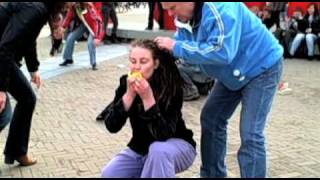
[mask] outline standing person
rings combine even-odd
[[[60,2],[51,2],[6,2],[0,3],[0,90],[0,131],[11,121],[9,132],[4,152],[6,164],[12,164],[17,161],[23,166],[27,166],[34,165],[37,161],[28,155],[28,148],[32,118],[36,102],[36,98],[34,93],[30,84],[19,68],[22,55],[24,55],[28,69],[31,73],[31,81],[36,84],[39,89],[41,82],[38,70],[39,63],[36,58],[32,57],[36,54],[36,40],[43,26],[63,7],[64,3]],[[11,112],[11,106],[8,97],[9,93],[17,102],[14,113]]]
[[[61,53],[61,48],[63,37],[63,36],[59,31],[59,27],[61,27],[63,22],[63,17],[62,13],[60,13],[54,16],[52,21],[50,21],[49,25],[52,33],[51,37],[52,45],[50,52],[50,56],[54,56],[57,53]]]
[[[117,2],[102,2],[102,13],[103,11],[104,20],[105,32],[107,33],[108,24],[109,20],[110,17],[113,24],[113,27],[111,32],[111,36],[110,39],[111,43],[119,43],[119,41],[117,39],[118,21],[117,13],[115,9],[115,3]],[[107,40],[107,37],[106,38]]]
[[[281,20],[280,17],[281,13],[285,12],[286,8],[287,2],[270,2],[270,6],[272,17],[275,23],[276,23],[276,27],[277,29],[280,28],[280,24]]]
[[[72,2],[72,4],[68,11],[67,17],[66,18],[60,31],[64,33],[65,29],[69,26],[72,20],[74,20],[74,24],[79,24],[72,33],[68,36],[63,55],[64,62],[59,65],[62,66],[66,66],[73,63],[73,54],[75,41],[80,39],[84,33],[89,32],[88,43],[88,47],[90,58],[90,62],[93,71],[97,70],[96,55],[96,47],[102,40],[104,36],[103,24],[102,19],[97,12],[94,5],[90,2]]]
[[[199,64],[202,70],[208,75],[218,79],[201,113],[201,125],[202,129],[201,144],[202,163],[201,172],[201,177],[227,177],[227,171],[225,162],[227,147],[227,128],[228,122],[238,105],[242,103],[240,126],[241,146],[238,152],[238,158],[240,169],[241,177],[267,177],[267,164],[264,132],[267,120],[282,72],[283,62],[283,49],[278,41],[257,16],[251,12],[242,2],[163,2],[163,7],[178,20],[185,24],[184,28],[178,28],[177,41],[167,37],[159,37],[155,39],[160,47],[172,51],[175,57],[193,64]]]
[[[183,104],[182,87],[182,80],[175,64],[173,56],[167,51],[160,50],[152,40],[138,40],[132,44],[129,66],[131,73],[137,75],[122,76],[120,80],[120,85],[116,92],[115,97],[111,104],[106,108],[104,118],[105,124],[108,130],[112,133],[116,133],[120,131],[129,117],[133,135],[127,148],[110,161],[103,170],[102,177],[107,178],[174,178],[175,174],[187,170],[192,164],[196,155],[196,144],[193,139],[193,132],[187,129],[181,113]]]
[[[164,13],[163,15],[164,11],[162,5],[160,2],[156,2],[150,1],[148,3],[149,9],[148,24],[148,28],[147,26],[146,30],[151,30],[153,29],[154,15],[156,5],[158,7],[159,17],[159,28],[160,30],[164,29]]]

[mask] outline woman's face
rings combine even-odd
[[[313,15],[315,11],[315,9],[314,5],[311,5],[308,9],[308,13],[311,15]]]
[[[137,47],[133,47],[131,50],[129,57],[130,62],[129,63],[129,67],[131,72],[135,72],[136,71],[141,72],[144,78],[148,80],[149,79],[151,78],[154,72],[157,68],[159,64],[159,62],[158,60],[154,60],[152,55],[151,51],[145,48]]]

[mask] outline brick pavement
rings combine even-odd
[[[114,135],[107,132],[103,124],[95,121],[96,116],[113,97],[120,75],[127,72],[127,68],[120,68],[118,64],[126,64],[126,57],[121,57],[101,64],[99,71],[93,72],[88,69],[79,70],[60,76],[45,81],[43,87],[38,93],[39,98],[33,122],[30,147],[31,154],[37,158],[39,163],[32,167],[7,166],[3,164],[3,156],[0,156],[1,177],[100,177],[100,171],[107,162],[125,147],[131,135],[131,131],[128,125],[119,133]],[[320,121],[319,106],[320,82],[318,77],[320,73],[320,62],[294,61],[287,61],[284,79],[289,81],[291,86],[294,90],[293,94],[286,96],[277,96],[270,121],[267,128],[269,164],[269,177],[320,177]],[[239,133],[238,129],[240,108],[236,112],[230,121],[229,130],[229,146],[227,158],[229,177],[239,177],[239,171],[236,154],[240,144]],[[195,138],[198,143],[198,153],[199,151],[200,133],[199,114],[205,100],[204,96],[199,101],[184,103],[183,114],[188,126],[195,132]],[[200,153],[191,169],[183,173],[177,177],[197,177],[200,165]],[[7,128],[0,136],[0,151],[2,151],[7,133]]]

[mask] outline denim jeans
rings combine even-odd
[[[267,121],[267,117],[271,109],[272,104],[282,73],[283,63],[282,60],[268,70],[252,80],[244,87],[237,91],[232,91],[226,88],[221,82],[217,82],[204,107],[201,114],[201,125],[202,129],[201,144],[202,163],[201,172],[202,177],[227,177],[227,170],[225,161],[227,145],[227,129],[228,121],[241,101],[242,106],[240,124],[241,147],[238,152],[238,160],[240,168],[241,177],[247,178],[250,177],[266,177],[267,172],[266,171],[267,167],[265,141],[264,129]]]
[[[317,38],[317,36],[316,35],[311,33],[309,34],[298,33],[294,39],[292,43],[292,45],[290,51],[290,55],[294,56],[302,41],[305,40],[306,40],[308,52],[308,56],[313,56],[314,54],[315,49],[315,45]]]
[[[63,57],[65,60],[69,60],[73,59],[72,57],[74,49],[74,45],[76,40],[80,39],[83,34],[88,31],[84,24],[81,24],[76,30],[69,34],[69,35],[67,39]],[[94,41],[94,37],[90,34],[89,33],[88,42],[88,48],[90,57],[90,61],[91,65],[95,65],[96,63],[96,49]]]

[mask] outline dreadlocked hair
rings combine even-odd
[[[160,103],[165,105],[165,110],[169,110],[169,105],[175,96],[182,96],[182,91],[183,81],[180,74],[176,64],[174,56],[167,50],[160,49],[154,41],[150,40],[136,40],[131,43],[131,48],[138,47],[143,48],[151,51],[152,56],[154,61],[159,60],[159,65],[150,79],[149,82],[154,94],[156,102]]]

